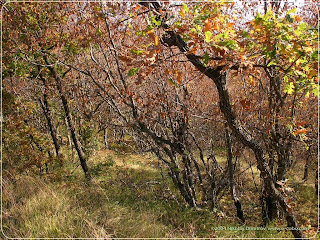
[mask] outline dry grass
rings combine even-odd
[[[292,236],[290,232],[284,231],[279,232],[238,230],[239,231],[224,231],[212,230],[218,226],[232,226],[237,227],[241,226],[234,216],[233,204],[230,197],[223,198],[221,203],[223,212],[196,211],[187,207],[181,207],[171,198],[166,185],[161,176],[157,161],[150,155],[118,154],[112,151],[100,151],[95,153],[88,163],[94,176],[91,184],[85,182],[80,168],[73,172],[72,176],[66,177],[61,175],[68,175],[75,166],[68,166],[66,172],[59,175],[46,175],[42,177],[21,175],[13,180],[5,177],[3,181],[3,229],[6,236],[14,238],[20,237],[27,238],[37,237],[48,238],[82,238],[86,237],[95,238],[124,238],[128,237],[137,238],[208,237],[235,237],[239,238],[246,237],[256,238],[271,237],[279,238]],[[300,202],[304,208],[309,208],[312,204],[308,200],[312,194],[310,188],[305,194],[299,195]],[[245,210],[248,215],[248,225],[254,224],[257,216],[251,216],[250,207],[250,199],[244,199],[246,206]],[[279,226],[280,222],[275,222],[270,226]],[[314,210],[310,212],[310,216],[314,216]],[[300,191],[304,190],[302,185]]]

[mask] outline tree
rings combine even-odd
[[[267,201],[277,201],[281,206],[285,214],[289,226],[298,227],[291,208],[277,188],[270,167],[268,166],[263,147],[263,142],[260,142],[238,122],[237,118],[232,109],[228,90],[226,85],[227,79],[226,69],[239,70],[241,67],[241,63],[235,63],[236,58],[234,50],[238,50],[240,59],[246,59],[246,56],[241,55],[241,46],[251,50],[258,49],[263,49],[261,55],[265,57],[265,64],[259,64],[251,62],[247,62],[245,68],[261,67],[270,79],[270,90],[273,97],[270,101],[275,101],[275,109],[277,118],[280,111],[278,106],[283,104],[284,98],[291,94],[293,89],[299,90],[300,87],[309,91],[310,87],[317,90],[317,88],[311,79],[316,78],[316,73],[310,69],[310,59],[312,64],[312,47],[313,38],[310,39],[306,24],[285,27],[285,34],[295,29],[301,40],[288,39],[278,32],[274,32],[275,27],[281,27],[285,24],[289,25],[294,22],[289,11],[285,18],[278,18],[270,9],[265,16],[257,15],[254,21],[250,22],[251,26],[257,30],[251,32],[259,44],[255,45],[239,43],[230,36],[226,36],[221,41],[221,32],[216,37],[221,47],[214,45],[210,48],[215,51],[215,58],[221,58],[222,62],[212,66],[207,66],[209,57],[208,52],[202,57],[203,61],[199,60],[195,54],[198,45],[193,45],[192,51],[177,31],[167,30],[161,39],[169,46],[176,46],[187,58],[196,68],[214,81],[219,94],[220,108],[226,119],[229,126],[238,140],[253,151],[256,157],[259,170],[264,181],[264,185]],[[278,168],[276,180],[281,180],[283,176],[288,159],[287,159],[290,143],[280,146],[279,139],[273,139],[281,150],[277,151],[278,157]],[[211,37],[212,33],[209,25],[209,21],[204,20],[204,35],[206,44],[214,41]],[[288,82],[288,74],[297,85],[290,88],[293,82],[289,82],[286,87],[284,96],[280,93],[281,85],[280,81]],[[283,55],[284,50],[279,40],[283,40],[292,44],[292,50]],[[216,29],[219,24],[223,24],[223,18],[216,14],[211,17],[217,20]],[[302,232],[293,230],[293,234],[297,238],[303,237]],[[269,218],[273,219],[273,209],[267,208]],[[280,135],[278,128],[278,120],[276,120],[275,130],[276,134]],[[184,18],[186,6],[185,5],[180,14],[182,18]],[[228,51],[232,51],[233,57],[228,59]],[[189,33],[191,37],[195,35],[196,31]],[[290,62],[289,67],[281,66]],[[276,70],[279,75],[273,75]],[[246,31],[239,33],[246,35]],[[229,26],[234,25],[229,21]],[[271,28],[275,35],[272,36]],[[266,40],[271,44],[271,45],[266,44]],[[296,64],[299,59],[301,64]],[[269,207],[272,203],[267,203]],[[240,35],[232,34],[238,37]],[[273,39],[276,43],[274,46]]]
[[[74,125],[71,118],[71,113],[67,98],[64,92],[62,84],[63,79],[70,70],[57,69],[54,63],[51,62],[49,53],[59,49],[58,44],[65,44],[67,52],[66,57],[70,57],[73,51],[72,42],[68,42],[66,35],[63,35],[63,25],[67,19],[60,17],[70,10],[63,8],[67,5],[56,5],[36,3],[31,5],[23,4],[10,4],[6,5],[9,12],[5,17],[6,19],[4,27],[5,37],[6,54],[11,59],[15,59],[15,61],[22,65],[24,71],[28,72],[34,82],[38,76],[45,83],[49,78],[54,81],[65,112],[69,130],[83,170],[87,178],[91,179],[86,161],[87,160],[75,131]],[[43,103],[44,111],[46,118],[50,116],[44,101]],[[53,140],[58,156],[59,147],[53,135]],[[47,119],[51,133],[54,134],[53,124],[49,124]],[[10,70],[10,64],[6,69]],[[57,25],[61,27],[52,27]],[[20,31],[15,29],[17,27]]]

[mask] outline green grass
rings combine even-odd
[[[151,155],[122,154],[109,150],[95,152],[88,162],[93,178],[91,184],[85,181],[80,166],[74,170],[76,163],[64,166],[65,172],[45,175],[41,177],[21,175],[14,181],[5,178],[3,188],[3,227],[5,234],[9,237],[55,237],[78,238],[82,237],[102,238],[115,237],[119,238],[132,237],[139,238],[144,237],[151,238],[194,237],[255,238],[272,237],[276,238],[291,237],[291,233],[287,231],[252,231],[246,230],[220,231],[215,227],[224,226],[241,227],[235,216],[235,209],[228,193],[221,201],[221,208],[215,212],[205,210],[197,211],[176,202],[172,197],[172,191],[180,203],[183,202],[179,195],[174,189],[168,177],[164,180],[161,175],[157,160]],[[252,196],[247,194],[242,199],[249,226],[259,226],[260,216],[255,213],[260,211]],[[299,202],[306,209],[313,205],[309,200],[312,196],[312,188],[301,185],[299,191]],[[285,226],[282,221],[271,223],[270,226]],[[223,156],[219,155],[219,161],[223,162]],[[307,224],[309,219],[302,220]],[[314,210],[310,213],[313,217]],[[167,190],[169,185],[171,191]]]

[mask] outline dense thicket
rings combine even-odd
[[[318,37],[316,15],[310,14],[312,3],[293,10],[289,3],[268,1],[263,4],[212,2],[172,4],[168,2],[111,3],[102,1],[98,3],[8,3],[3,8],[3,90],[4,128],[3,136],[4,170],[12,175],[25,171],[43,172],[58,171],[68,159],[64,154],[65,148],[75,152],[87,179],[91,180],[90,167],[87,162],[92,152],[99,148],[119,148],[129,151],[154,153],[165,168],[175,187],[188,205],[197,209],[206,208],[214,210],[220,207],[220,199],[230,191],[238,218],[244,223],[246,214],[241,203],[241,196],[246,194],[246,189],[240,187],[234,175],[241,174],[241,165],[245,163],[259,170],[260,182],[255,184],[263,225],[283,215],[295,238],[300,238],[304,236],[295,217],[286,178],[287,173],[292,170],[304,172],[304,179],[316,171],[317,139],[318,52],[316,48]],[[217,161],[215,153],[218,149],[225,149],[227,161],[223,163]]]

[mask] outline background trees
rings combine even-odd
[[[318,55],[316,48],[317,31],[306,22],[313,23],[313,19],[301,16],[285,4],[265,3],[262,10],[252,11],[250,17],[245,17],[238,8],[249,10],[250,5],[238,2],[232,3],[219,2],[182,4],[160,3],[100,3],[59,3],[7,4],[4,25],[4,102],[7,106],[5,122],[4,140],[6,153],[15,156],[7,164],[13,168],[19,157],[24,156],[23,167],[31,163],[41,170],[44,163],[55,172],[56,168],[50,161],[59,163],[68,162],[64,149],[76,150],[80,164],[87,179],[91,180],[90,167],[86,162],[98,147],[130,149],[139,153],[153,152],[173,182],[172,191],[176,189],[190,207],[214,210],[221,208],[221,200],[229,189],[239,219],[244,223],[246,214],[241,198],[248,190],[240,184],[239,176],[250,169],[252,180],[260,178],[259,186],[254,182],[263,225],[283,215],[290,227],[299,228],[287,191],[286,179],[290,171],[299,168],[306,180],[316,148],[316,97],[318,93],[317,63]],[[225,153],[226,161],[217,161],[216,153],[221,148]],[[117,141],[110,142],[112,128],[120,133]],[[303,231],[292,230],[293,235],[298,238],[303,236]],[[18,148],[10,142],[23,142]],[[18,136],[12,133],[15,127],[19,129]],[[259,172],[254,174],[252,168],[257,168]],[[10,124],[9,118],[16,120]],[[300,12],[309,10],[303,7]]]

